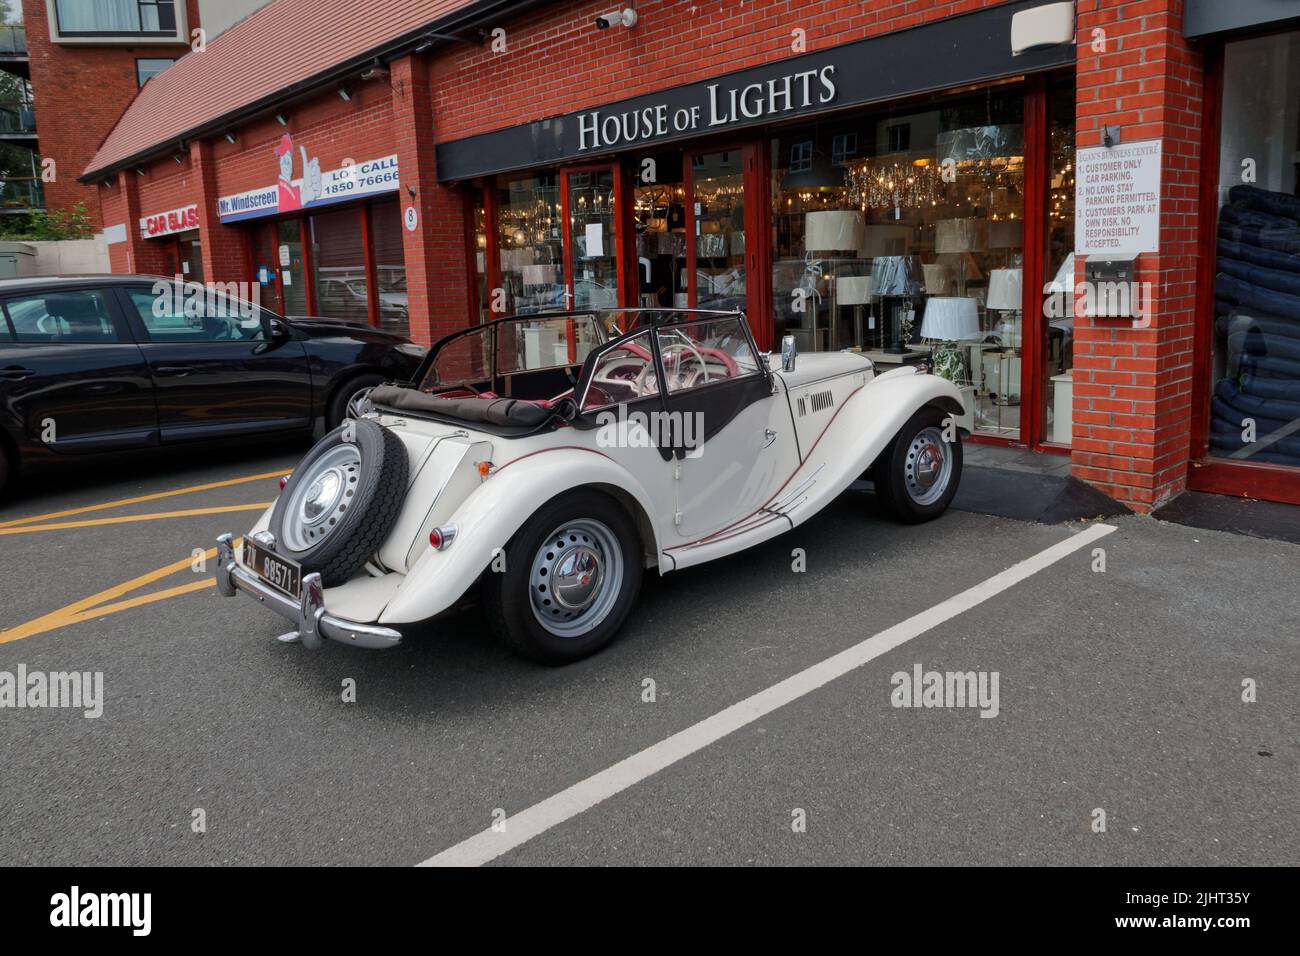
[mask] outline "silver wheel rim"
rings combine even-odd
[[[597,627],[611,612],[618,598],[624,573],[622,552],[617,537],[606,525],[593,519],[576,519],[554,529],[534,555],[529,576],[530,600],[535,619],[550,633],[563,638],[581,637]]]
[[[369,386],[358,390],[351,396],[345,408],[344,418],[360,419],[365,411],[364,407],[374,386]]]
[[[354,444],[344,443],[331,448],[304,473],[295,475],[281,530],[282,542],[293,552],[301,552],[324,542],[343,519],[358,489],[361,459],[359,450]]]
[[[905,472],[904,476],[907,493],[914,503],[921,506],[931,505],[942,498],[950,483],[953,467],[953,454],[938,427],[928,427],[917,433],[909,444],[904,466]]]

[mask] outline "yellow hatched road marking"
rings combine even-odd
[[[187,557],[69,604],[11,629],[0,631],[0,644],[5,644],[73,624],[102,617],[147,604],[190,593],[212,586],[216,582],[209,571],[203,579],[171,587],[160,591],[119,600],[135,590],[192,567],[195,557]],[[206,549],[203,555],[205,562],[216,557],[216,548]],[[236,539],[235,546],[239,545],[243,539]]]
[[[40,532],[63,530],[129,523],[144,521],[250,511],[261,511],[271,506],[272,502],[261,502],[248,504],[191,509],[138,515],[119,516],[79,521],[10,527],[0,526],[0,536]]]
[[[289,473],[290,469],[281,470],[202,484],[179,489],[128,498],[51,513],[0,522],[0,529],[63,518],[171,497],[216,489],[266,479],[277,478]]]

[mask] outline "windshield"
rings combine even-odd
[[[592,349],[608,338],[596,313],[550,317],[542,316],[524,316],[503,320],[472,329],[441,343],[436,349],[420,387],[425,390],[459,384],[483,383],[496,377],[528,372],[581,366]]]

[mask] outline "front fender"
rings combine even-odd
[[[857,430],[859,453],[850,470],[860,474],[871,466],[901,428],[917,411],[926,406],[935,406],[954,416],[960,415],[965,411],[960,390],[951,382],[939,376],[921,372],[913,367],[901,367],[875,377],[866,384],[857,398],[857,408],[852,420]]]
[[[544,502],[575,488],[597,486],[630,497],[648,521],[633,515],[645,539],[642,545],[651,557],[660,554],[655,529],[656,515],[648,489],[630,472],[599,451],[575,446],[536,451],[504,464],[463,502],[450,521],[458,529],[453,543],[442,552],[428,547],[418,558],[380,617],[380,622],[398,624],[425,620],[457,603],[507,543]]]

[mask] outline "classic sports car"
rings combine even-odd
[[[479,591],[491,628],[517,652],[545,663],[565,663],[592,653],[614,638],[632,606],[645,569],[668,573],[741,551],[800,525],[867,472],[879,496],[903,522],[928,521],[945,511],[959,484],[963,453],[952,417],[963,412],[959,392],[949,381],[908,366],[877,375],[869,359],[852,351],[797,356],[788,336],[779,359],[757,352],[743,313],[694,310],[620,310],[506,318],[450,335],[432,347],[412,385],[377,386],[359,412],[313,447],[238,549],[230,534],[220,537],[216,584],[224,596],[244,591],[295,623],[283,639],[318,648],[324,638],[377,649],[399,643],[403,626],[428,620]]]

